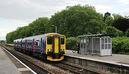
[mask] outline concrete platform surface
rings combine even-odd
[[[116,54],[112,54],[112,56],[105,56],[91,55],[85,55],[77,54],[77,52],[76,51],[68,50],[67,50],[65,55],[72,56],[79,57],[87,59],[98,60],[104,61],[105,63],[105,61],[108,62],[116,63],[125,64],[129,65],[129,55]]]
[[[20,73],[16,67],[8,57],[5,53],[1,47],[0,48],[0,74],[20,74]]]

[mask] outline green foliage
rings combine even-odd
[[[113,38],[112,40],[113,46],[112,44],[113,49],[112,47],[113,50],[113,53],[121,53],[128,54],[129,52],[129,38],[127,37],[115,37],[117,38]]]
[[[106,29],[106,33],[110,36],[112,37],[123,36],[123,32],[119,30],[114,27],[110,26],[109,25]]]
[[[73,37],[69,37],[68,39],[67,37],[66,43],[67,41],[66,46],[66,48],[69,50],[77,50],[77,45],[76,47],[77,43],[77,38]]]
[[[6,37],[7,44],[8,43],[13,43],[13,40],[16,39],[16,35],[14,31],[9,33],[8,33]]]
[[[129,36],[129,28],[125,33],[128,38]]]
[[[67,37],[76,36],[88,33],[100,33],[104,30],[106,26],[104,22],[103,21],[103,15],[99,13],[97,13],[94,7],[86,5],[84,6],[77,5],[77,6],[68,7],[64,10],[60,11],[62,12],[55,13],[55,15],[53,15],[50,19],[49,21],[49,19],[45,17],[39,18],[34,21],[27,26],[23,27],[17,29],[14,33],[14,35],[11,35],[12,33],[8,35],[7,34],[7,38],[6,36],[8,42],[12,42],[13,39],[21,38],[30,36],[34,35],[43,34],[49,32],[53,32],[54,28],[54,27],[51,26],[53,25],[57,26],[58,30],[58,34],[59,33],[66,35]],[[15,36],[12,39],[10,38],[11,36]],[[8,37],[9,35],[10,37]]]
[[[114,20],[113,25],[114,27],[124,32],[128,31],[126,30],[129,29],[129,19],[127,18],[120,18],[116,20]]]
[[[5,44],[7,42],[4,40],[0,40],[0,44]]]
[[[108,16],[105,21],[106,25],[108,26],[112,26],[113,20],[114,22],[113,17],[109,16]]]
[[[28,27],[31,27],[32,35],[36,35],[43,34],[48,31],[47,30],[46,27],[47,29],[47,25],[49,21],[49,19],[45,17],[42,18],[39,18],[34,21],[28,25],[30,26]]]
[[[119,19],[124,17],[118,14],[112,14],[114,18],[114,20],[118,20]]]
[[[67,6],[66,10],[64,10],[55,14],[55,16],[54,14],[50,20],[50,24],[52,25],[56,25],[58,28],[58,32],[64,34],[69,37],[72,36],[76,36],[88,33],[100,33],[103,29],[103,28],[105,25],[103,21],[103,16],[101,14],[97,13],[94,7],[86,5],[87,6],[83,6],[77,5],[78,6],[68,7]]]
[[[49,31],[45,28],[48,28],[47,23],[48,25],[49,19],[45,17],[41,17],[43,18],[39,18],[34,21],[27,26],[21,27],[20,27],[15,31],[8,33],[6,36],[7,43],[12,43],[13,41],[14,40],[20,38],[28,37],[31,36],[35,35],[44,34],[46,32],[47,32]]]

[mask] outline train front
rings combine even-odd
[[[47,34],[46,39],[46,48],[47,60],[54,61],[60,61],[64,59],[64,56],[66,48],[66,37],[63,35],[55,33],[50,33],[52,34]]]

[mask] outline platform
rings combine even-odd
[[[80,58],[89,59],[97,61],[107,62],[108,64],[108,62],[111,63],[116,63],[129,65],[129,55],[116,54],[112,54],[112,56],[105,56],[91,55],[85,55],[77,54],[77,52],[76,51],[68,50],[67,50],[65,55],[70,56],[72,56]]]
[[[12,62],[9,58],[5,53],[1,47],[0,48],[0,74],[20,74],[20,73],[17,68]]]

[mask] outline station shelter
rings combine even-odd
[[[112,55],[112,41],[111,37],[105,35],[99,34],[94,34],[92,35],[84,35],[78,36],[79,40],[79,46],[80,44],[79,49],[80,47],[79,52],[79,54],[85,54],[98,55],[103,56],[108,55]]]

